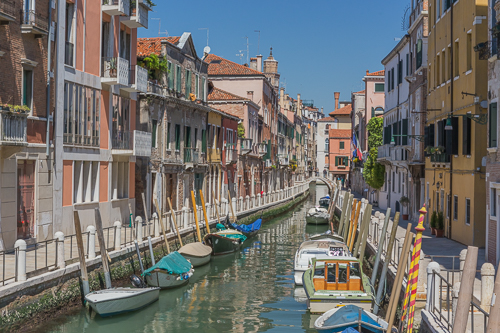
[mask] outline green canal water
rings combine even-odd
[[[305,215],[307,209],[317,204],[319,198],[328,192],[325,185],[311,185],[309,197],[305,202],[292,211],[264,224],[260,233],[255,237],[246,241],[241,252],[213,258],[209,264],[196,269],[188,285],[176,289],[160,291],[160,300],[147,307],[132,313],[106,318],[91,316],[85,308],[56,319],[35,330],[42,332],[103,332],[108,333],[145,332],[314,332],[313,324],[317,316],[312,316],[308,313],[304,300],[294,295],[300,294],[300,290],[295,290],[293,278],[293,258],[300,243],[305,240],[306,236],[326,231],[327,227],[306,226]]]

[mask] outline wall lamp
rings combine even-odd
[[[488,121],[488,119],[487,114],[465,114],[463,115],[454,115],[454,117],[462,117],[471,119],[475,122],[481,125],[486,125]],[[445,126],[445,130],[453,130],[451,119],[451,116],[448,116]]]

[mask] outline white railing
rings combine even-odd
[[[27,143],[27,114],[18,113],[14,112],[10,112],[2,111],[0,120],[1,122],[0,128],[1,130],[1,142],[5,144],[22,144]]]
[[[117,63],[118,63],[117,74],[118,72],[117,79],[118,84],[123,85],[128,85],[129,83],[129,62],[127,59],[121,58],[119,56]]]
[[[130,12],[130,0],[102,0],[102,11],[109,15],[122,15],[129,16]]]
[[[136,90],[140,92],[144,92],[144,93],[148,91],[148,70],[138,65],[134,67],[136,68],[135,79],[135,86]]]
[[[133,146],[134,156],[140,156],[147,157],[151,156],[152,138],[152,133],[142,131],[134,130],[133,141]]]

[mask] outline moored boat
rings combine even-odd
[[[305,271],[310,267],[312,260],[318,257],[339,257],[350,256],[349,249],[343,241],[326,237],[331,235],[325,235],[325,237],[319,237],[313,240],[304,241],[296,252],[294,263],[294,280],[296,285],[303,285],[302,277]]]
[[[368,277],[363,274],[361,268],[360,260],[353,257],[342,257],[320,256],[312,260],[311,268],[306,271],[303,276],[303,284],[308,299],[307,306],[311,313],[323,313],[331,309],[349,304],[353,304],[367,311],[371,311],[373,300],[374,299],[371,285]]]
[[[218,225],[218,232],[205,235],[204,239],[204,243],[212,248],[212,255],[219,255],[228,254],[236,251],[240,249],[243,243],[247,237],[240,232],[235,230],[219,230],[225,227]]]
[[[246,225],[244,224],[239,224],[235,223],[227,222],[227,226],[232,229],[236,230],[240,232],[248,238],[255,236],[259,231],[261,227],[262,223],[262,219],[260,218],[259,218],[251,224]]]
[[[101,316],[104,317],[110,316],[137,310],[150,304],[159,299],[159,288],[152,287],[154,288],[114,288],[97,291],[87,294],[85,298],[91,308]]]
[[[349,328],[353,329],[357,332],[374,333],[379,333],[386,332],[388,327],[388,323],[379,317],[354,305],[347,305],[345,306],[332,309],[326,312],[317,319],[314,324],[314,328],[323,333],[328,333],[341,332]]]
[[[314,207],[314,208],[309,209],[307,213],[306,214],[306,222],[309,224],[317,224],[315,225],[324,224],[328,224],[329,215],[327,209],[318,207]]]
[[[329,230],[321,234],[317,234],[309,237],[309,240],[333,240],[341,242],[345,242],[344,241],[343,237],[335,233],[333,233]]]
[[[212,251],[212,248],[199,242],[194,242],[182,246],[178,251],[184,258],[190,261],[194,268],[207,264],[210,260]]]
[[[328,207],[330,203],[331,198],[328,195],[319,199],[319,203],[320,207]]]
[[[191,263],[184,258],[181,254],[176,251],[165,256],[157,263],[150,268],[144,271],[143,275],[145,278],[148,285],[163,288],[172,288],[187,284],[194,271]]]

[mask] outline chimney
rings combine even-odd
[[[280,106],[283,110],[284,108],[284,93],[285,89],[286,88],[282,87],[280,89],[280,100],[279,98]]]
[[[323,107],[321,107],[321,112],[323,115]]]
[[[366,75],[370,74],[369,73],[369,70],[366,70]]]
[[[301,95],[299,94],[297,94],[297,114],[300,116],[302,116],[301,107]]]
[[[255,70],[259,70],[257,68],[257,58],[250,58],[250,68]]]
[[[251,100],[252,101],[253,101],[253,97],[254,93],[253,91],[247,91],[247,98]]]
[[[334,96],[335,100],[334,110],[337,110],[339,107],[339,102],[340,92],[334,92]]]
[[[256,56],[257,60],[257,68],[256,70],[260,72],[262,72],[262,57],[264,56],[260,55],[258,55]]]

